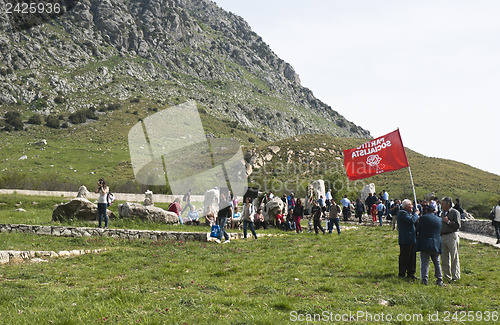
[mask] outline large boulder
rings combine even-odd
[[[316,198],[319,199],[321,195],[325,200],[326,194],[324,180],[317,180],[313,182],[312,182],[311,186],[312,185],[314,192]]]
[[[61,221],[73,219],[85,221],[96,221],[98,217],[98,212],[97,205],[84,198],[76,198],[66,203],[57,205],[54,210],[52,216],[52,221]],[[111,210],[107,209],[108,218],[112,219],[116,217]]]
[[[275,197],[270,201],[266,204],[266,208],[264,214],[265,220],[269,220],[274,221],[279,211],[283,210],[287,210],[287,207],[279,197]],[[282,213],[286,214],[285,212]]]
[[[360,201],[364,203],[370,193],[376,193],[376,188],[374,183],[371,183],[364,186],[360,194]]]
[[[430,201],[434,199],[435,195],[436,196],[434,192],[431,192],[429,193],[424,196],[424,200],[429,203]]]
[[[173,224],[178,224],[179,220],[177,214],[151,205],[145,206],[141,204],[127,202],[118,206],[118,213],[121,218],[137,218],[144,221],[156,222],[160,223]]]
[[[82,185],[79,189],[76,197],[79,198],[85,198],[85,199],[89,196],[90,192],[87,190],[86,186]]]
[[[207,191],[204,196],[204,201],[203,216],[205,217],[209,214],[213,214],[216,219],[217,217],[219,206],[219,199],[220,193],[219,189],[214,188]]]
[[[153,192],[149,190],[145,192],[145,197],[143,205],[146,206],[150,206],[154,205],[153,196]]]

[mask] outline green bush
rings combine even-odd
[[[11,124],[12,121],[16,119],[21,117],[20,113],[15,111],[9,111],[4,115],[5,121],[9,124]]]
[[[82,110],[81,110],[71,114],[70,115],[68,119],[73,124],[78,124],[85,123],[87,119],[86,114],[86,112]]]
[[[17,117],[12,120],[11,120],[9,124],[17,131],[20,131],[24,129],[24,124],[20,117]]]
[[[117,103],[111,103],[113,104],[108,104],[107,109],[110,111],[119,110],[121,108],[121,104]]]
[[[86,118],[96,120],[100,119],[99,118],[96,114],[95,109],[89,108],[91,109],[86,110],[85,113]]]
[[[54,102],[57,104],[63,104],[65,101],[64,97],[60,96],[58,96],[54,98]]]
[[[60,127],[60,122],[58,117],[54,115],[49,115],[46,119],[46,126],[51,128],[55,128],[56,129]]]
[[[42,118],[40,114],[34,114],[29,118],[28,123],[35,125],[41,125],[42,123]]]

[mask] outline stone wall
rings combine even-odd
[[[196,241],[206,242],[212,240],[209,233],[205,232],[185,232],[163,231],[141,230],[117,229],[108,229],[85,227],[44,226],[34,225],[12,224],[0,224],[0,233],[8,233],[12,232],[65,237],[107,237],[133,239],[146,239],[155,241],[160,240]],[[243,233],[229,233],[230,240],[243,239]]]
[[[47,196],[52,196],[70,198],[74,198],[77,196],[77,192],[59,191],[45,191],[4,189],[0,189],[0,194],[17,194],[24,195]],[[134,202],[143,202],[146,194],[118,193],[113,193],[117,200],[123,201]],[[174,199],[178,197],[182,199],[183,195],[173,195],[153,194],[153,202],[158,203],[170,203],[174,201]],[[204,196],[202,195],[191,195],[191,202],[204,202]],[[91,191],[87,197],[90,201],[97,200],[98,195]],[[238,197],[239,201],[242,202],[242,197]]]
[[[103,249],[97,249],[95,250],[81,250],[61,251],[57,252],[53,251],[0,251],[0,264],[17,263],[26,261],[39,262],[48,262],[42,258],[68,257],[73,257],[82,255],[87,254],[95,253],[99,253]]]
[[[497,238],[496,237],[494,227],[492,226],[492,222],[489,220],[479,219],[475,219],[473,220],[461,220],[461,231],[493,237]]]

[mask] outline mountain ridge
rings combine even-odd
[[[98,106],[103,102],[115,102],[141,98],[171,106],[181,99],[195,99],[212,115],[231,119],[246,127],[254,128],[256,134],[270,140],[308,133],[326,133],[338,136],[370,138],[369,132],[349,121],[329,106],[317,99],[309,89],[301,86],[299,77],[291,65],[280,59],[243,18],[217,7],[214,2],[206,0],[181,1],[177,0],[83,0],[63,16],[41,25],[17,33],[5,18],[0,26],[0,54],[4,57],[0,66],[0,102],[6,107],[21,107],[47,115],[53,112],[73,112],[81,109]]]

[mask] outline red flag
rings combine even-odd
[[[388,134],[365,143],[358,147],[342,151],[344,154],[344,163],[349,180],[354,180],[366,178],[382,173],[401,169],[409,166],[406,154],[400,135],[399,129]]]

